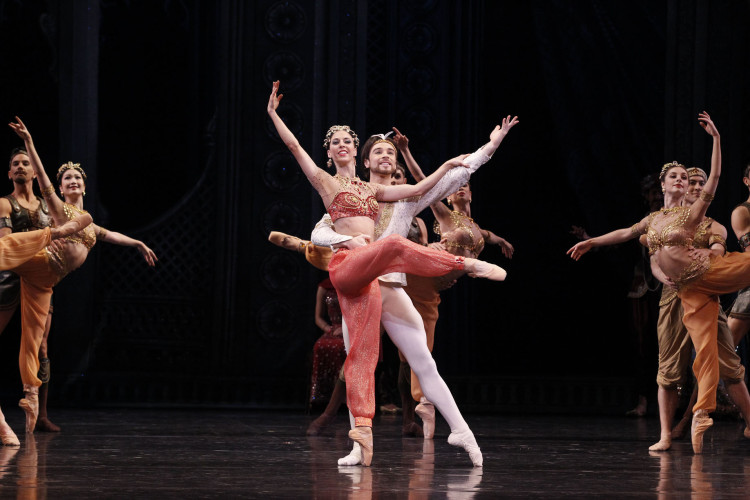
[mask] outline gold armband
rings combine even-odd
[[[709,193],[705,191],[702,191],[699,197],[702,200],[708,203],[710,203],[714,198],[714,194]]]
[[[45,188],[41,189],[41,192],[44,198],[48,197],[54,194],[55,192],[55,187],[52,185],[50,185]]]
[[[631,233],[640,235],[642,234],[638,227],[639,223],[636,223],[631,226]]]
[[[721,236],[720,235],[712,234],[709,238],[709,248],[714,244],[719,243],[717,244],[721,244],[724,247],[725,251],[727,247],[726,243],[726,240]]]
[[[104,228],[100,226],[98,226],[98,230],[96,234],[97,239],[102,239],[106,236],[108,231]]]

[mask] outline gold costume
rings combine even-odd
[[[698,382],[698,399],[693,409],[694,413],[700,410],[713,411],[716,406],[716,391],[719,379],[719,361],[717,341],[718,330],[717,321],[720,309],[718,295],[733,292],[750,285],[750,254],[730,253],[724,256],[709,256],[704,253],[691,256],[692,260],[677,277],[672,278],[678,287],[678,294],[684,311],[683,322],[689,334],[696,352],[693,370]],[[690,214],[690,207],[675,207],[651,213],[644,223],[633,225],[633,231],[647,235],[648,248],[652,254],[666,246],[677,246],[692,249],[698,247],[700,241],[708,236],[708,245],[714,243],[725,243],[715,235],[707,236],[707,227],[704,220],[693,232],[685,227]],[[664,224],[660,231],[655,228],[653,222],[657,219]]]
[[[43,383],[37,376],[39,369],[38,354],[49,310],[53,286],[71,271],[63,255],[46,248],[51,240],[51,228],[41,230],[10,234],[0,238],[0,270],[9,270],[19,275],[21,279],[21,306],[22,328],[21,347],[19,355],[19,368],[23,384],[38,387]],[[64,239],[83,244],[90,250],[96,241],[97,235],[93,225],[89,225],[81,231]],[[71,220],[84,212],[73,206],[66,203],[64,207],[66,216]],[[103,229],[99,236],[105,234]]]

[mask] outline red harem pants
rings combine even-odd
[[[338,294],[343,316],[349,330],[350,348],[344,366],[347,391],[347,402],[358,426],[371,426],[375,410],[374,389],[374,373],[379,353],[381,301],[378,277],[391,272],[406,272],[422,276],[442,276],[453,270],[464,269],[464,260],[449,253],[421,246],[397,235],[391,235],[369,245],[352,250],[343,249],[336,252],[329,263],[329,276]]]
[[[42,341],[49,308],[53,285],[59,281],[59,276],[50,267],[45,248],[50,242],[50,228],[44,230],[15,233],[0,238],[0,269],[13,271],[20,276],[21,294],[22,333],[19,357],[19,368],[23,384],[39,387],[42,383],[37,376],[39,368],[38,351]]]
[[[679,290],[678,295],[681,300],[684,311],[683,322],[693,342],[696,353],[693,370],[698,383],[698,397],[692,411],[704,410],[713,411],[716,407],[716,391],[719,379],[719,367],[717,341],[717,321],[719,310],[718,295],[735,292],[750,285],[750,253],[731,252],[723,256],[712,258],[710,268],[696,280]]]

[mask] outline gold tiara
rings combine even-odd
[[[680,167],[687,170],[685,166],[681,164],[676,161],[673,161],[673,162],[665,164],[663,166],[660,173],[659,178],[661,179],[666,173],[669,169],[676,167]]]
[[[688,175],[689,176],[694,176],[698,175],[702,176],[705,180],[707,179],[707,175],[705,171],[702,169],[698,167],[692,167],[687,169]]]
[[[391,131],[385,134],[374,134],[370,137],[373,138],[379,138],[371,144],[373,146],[378,143],[383,142],[389,143],[395,147],[395,144],[392,139],[388,137],[394,133],[395,132]]]
[[[328,130],[326,134],[324,139],[323,144],[324,149],[329,149],[332,136],[335,132],[339,131],[343,131],[351,135],[354,141],[355,147],[359,148],[359,140],[357,134],[347,125],[332,125]]]
[[[74,163],[70,161],[60,166],[58,170],[57,176],[58,184],[60,181],[63,173],[68,170],[73,169],[79,172],[82,176],[84,180],[88,180],[85,171],[81,167],[79,163]]]

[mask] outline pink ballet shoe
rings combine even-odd
[[[296,251],[301,253],[305,253],[305,248],[309,241],[306,241],[294,236],[289,235],[282,232],[275,231],[271,231],[268,238],[269,242],[273,243],[273,244],[291,251]]]
[[[454,446],[457,446],[462,448],[469,453],[469,456],[475,467],[482,467],[483,463],[483,456],[472,432],[467,428],[466,430],[458,432],[452,432],[448,438],[448,443]]]
[[[702,454],[703,442],[705,432],[713,425],[713,420],[710,418],[707,410],[699,410],[694,413],[691,428],[691,436],[693,449],[695,454]]]
[[[426,401],[424,402],[420,402],[415,408],[415,413],[422,419],[423,423],[422,429],[425,439],[433,439],[435,428],[435,409],[433,404]]]
[[[38,401],[38,387],[24,384],[25,397],[19,401],[19,405],[24,411],[26,415],[26,433],[33,433],[35,428],[38,415],[39,404]]]
[[[507,272],[499,266],[483,261],[475,259],[467,258],[465,260],[465,268],[469,277],[483,278],[495,281],[504,281],[507,276]]]
[[[77,216],[73,219],[68,221],[59,227],[51,228],[51,239],[57,239],[66,237],[74,234],[91,224],[93,220],[90,214],[86,213]]]
[[[6,422],[3,422],[0,426],[0,438],[4,446],[20,446],[20,442],[17,436]]]
[[[371,427],[363,426],[358,426],[350,430],[348,434],[351,439],[359,444],[361,449],[362,465],[366,466],[370,466],[371,464],[373,453],[373,435]]]

